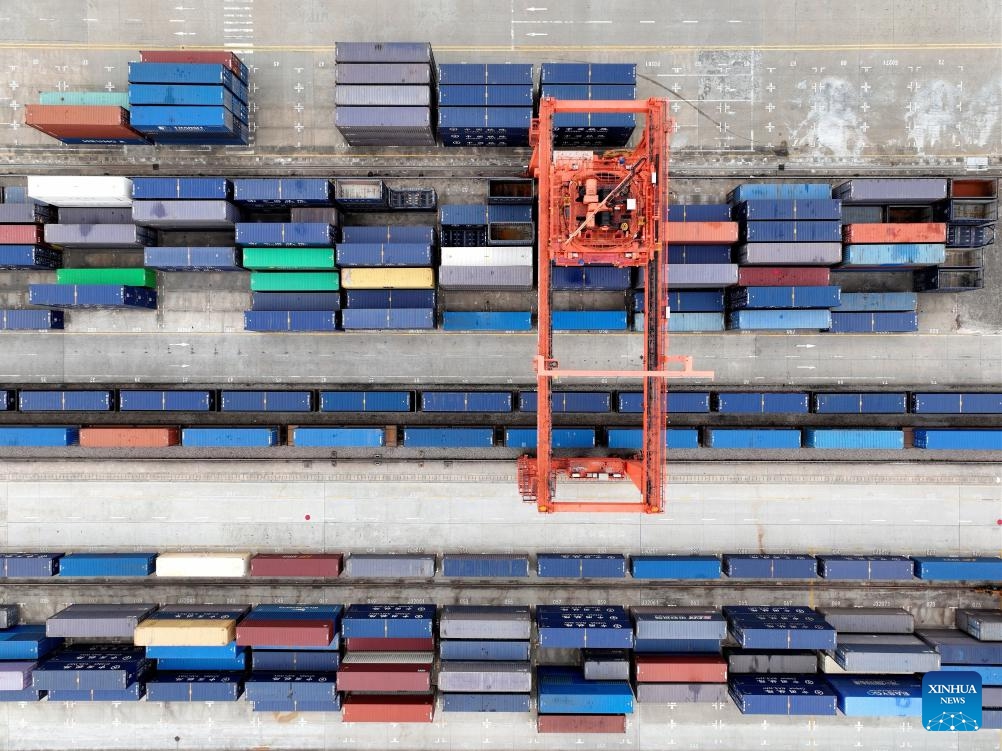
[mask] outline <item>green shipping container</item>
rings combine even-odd
[[[282,272],[252,272],[250,276],[250,287],[252,291],[338,291],[340,287],[340,276],[338,272],[314,272],[310,273]]]
[[[57,270],[57,284],[82,285],[94,284],[138,286],[156,288],[157,284],[156,270],[141,268],[63,268]]]
[[[316,247],[318,248],[245,248],[243,252],[243,266],[248,269],[336,269],[334,248]]]
[[[92,106],[119,106],[126,109],[130,109],[128,92],[86,91],[77,92],[69,91],[48,91],[39,93],[39,103],[43,105]]]

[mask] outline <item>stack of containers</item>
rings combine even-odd
[[[245,605],[168,605],[155,612],[138,626],[133,635],[134,643],[146,647],[146,657],[156,662],[156,672],[149,677],[146,685],[148,702],[236,701],[242,692],[244,675],[247,665],[247,651],[236,644],[236,624],[251,608]]]
[[[37,701],[46,694],[42,691],[34,688],[32,674],[39,660],[45,658],[64,643],[62,638],[47,637],[45,626],[37,625],[19,625],[19,609],[17,605],[1,605],[0,610],[0,703]],[[8,560],[4,560],[5,568]]]
[[[859,292],[857,293],[842,293],[838,307],[832,309],[832,325],[830,331],[834,333],[850,333],[854,332],[875,333],[911,332],[918,331],[917,312],[917,295],[913,292]]]
[[[1002,614],[997,610],[969,609],[958,609],[956,616],[957,629],[921,629],[916,632],[920,638],[936,651],[942,663],[939,669],[953,671],[969,671],[981,674],[983,686],[997,687],[1002,683]],[[999,707],[998,697],[994,697],[992,705],[985,702],[985,706]]]
[[[25,106],[25,124],[66,144],[117,145],[148,145],[149,141],[140,133],[131,127],[127,94],[107,92],[42,92],[39,104],[29,104]]]
[[[532,674],[530,658],[531,620],[529,608],[525,606],[473,606],[451,605],[442,609],[439,626],[441,663],[439,667],[438,686],[442,699],[442,709],[446,712],[528,712],[530,708]]]
[[[982,699],[984,718],[983,727],[998,727],[998,722],[1002,715],[1002,664],[997,661],[993,664],[987,665],[958,664],[954,663],[940,665],[940,669],[953,671],[962,670],[972,670],[979,673],[982,679]],[[991,642],[997,645],[1002,639],[1002,613],[998,610],[976,609],[958,609],[956,615],[956,624],[958,628],[980,642]],[[994,722],[989,725],[989,716]]]
[[[151,666],[142,648],[110,643],[91,644],[75,644],[58,651],[38,663],[31,675],[33,688],[37,691],[45,691],[50,701],[120,702],[139,701],[145,693],[145,675]],[[130,620],[111,617],[110,622]]]
[[[534,99],[533,68],[532,64],[443,64],[438,69],[438,137],[444,146],[498,147],[515,147],[528,146]]]
[[[133,177],[133,196],[132,217],[137,224],[168,231],[212,230],[232,233],[234,223],[240,220],[240,211],[232,202],[232,186],[230,181],[223,177],[186,178],[182,177]],[[165,246],[144,248],[144,263],[146,267],[166,271],[232,271],[241,269],[239,253],[232,243],[226,246]]]
[[[257,605],[237,626],[236,637],[238,647],[251,648],[253,672],[245,680],[246,698],[254,704],[254,711],[340,711],[341,701],[337,688],[337,672],[340,661],[340,620],[343,609],[340,605],[271,605]]]
[[[830,308],[839,304],[839,288],[829,285],[829,266],[841,260],[841,201],[832,199],[830,186],[826,184],[764,184],[742,184],[728,194],[735,218],[740,221],[742,244],[738,252],[742,267],[738,277],[742,288],[736,291],[730,300],[732,311],[729,328],[749,330],[829,329],[831,322]]]
[[[129,97],[133,127],[157,143],[229,145],[246,145],[248,140],[248,69],[234,53],[226,51],[159,50],[141,52],[141,63],[129,62]]]
[[[633,670],[637,700],[641,703],[700,703],[725,701],[727,695],[727,664],[721,655],[721,645],[727,634],[726,621],[717,609],[698,607],[665,607],[644,606],[631,608],[635,626]]]
[[[335,126],[348,143],[353,146],[435,145],[434,122],[432,115],[432,92],[434,65],[431,45],[427,43],[393,42],[337,42],[335,46],[335,77],[337,84],[335,91]]]
[[[609,660],[607,654],[582,656],[585,667],[571,667],[540,664],[537,668],[538,714],[538,732],[625,732],[625,716],[634,712],[634,698],[628,675],[622,675],[622,664],[629,661],[619,656]],[[633,631],[629,614],[620,606],[541,606],[536,608],[539,649],[628,650],[633,648]],[[619,677],[606,680],[610,672]],[[588,669],[589,662],[594,663],[594,668]]]
[[[936,204],[934,217],[939,221],[947,221],[947,247],[945,263],[934,269],[927,269],[916,274],[919,289],[932,291],[977,289],[983,286],[984,266],[984,246],[991,244],[995,237],[995,223],[998,217],[997,182],[996,178],[950,178],[947,198]]]
[[[345,611],[341,626],[341,635],[346,644],[346,651],[337,681],[339,690],[345,692],[343,703],[343,721],[348,722],[432,722],[435,704],[433,669],[435,657],[435,626],[436,606],[430,604],[408,605],[372,605],[352,604]]]
[[[8,190],[0,207],[0,270],[46,270],[59,268],[62,264],[62,253],[43,243],[44,231],[42,225],[54,219],[56,213],[50,206],[36,202],[12,201],[17,197],[14,191]],[[0,309],[0,330],[30,330],[61,329],[63,325],[63,315],[61,311],[50,311],[23,309]]]
[[[564,100],[614,100],[623,101],[636,99],[636,65],[615,63],[542,63],[540,96]],[[626,146],[636,126],[636,115],[632,113],[609,113],[587,112],[583,113],[556,113],[553,120],[553,144],[555,148],[601,148]]]
[[[343,228],[343,241],[337,249],[338,264],[342,267],[342,284],[347,293],[342,317],[344,330],[399,329],[432,329],[435,325],[435,284],[433,264],[435,235],[433,226],[347,226]]]
[[[633,269],[629,267],[617,267],[608,265],[558,266],[551,265],[550,287],[555,291],[580,292],[585,294],[577,296],[577,310],[555,310],[550,314],[553,331],[623,330],[627,330],[628,324],[625,297],[631,286]],[[624,297],[623,308],[609,309],[595,309],[591,298],[595,297],[594,292],[622,292]]]

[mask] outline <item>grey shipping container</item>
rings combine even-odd
[[[338,130],[361,134],[370,133],[375,135],[392,133],[400,129],[431,133],[432,121],[430,108],[425,106],[352,106],[348,107],[338,107],[335,112],[335,124]]]
[[[425,63],[340,63],[335,66],[335,83],[356,85],[377,84],[411,85],[413,86],[430,85],[432,81],[430,64]]]
[[[231,202],[219,200],[191,200],[145,201],[138,200],[133,203],[132,218],[138,224],[159,228],[210,229],[228,229],[241,219],[239,209]]]
[[[20,608],[18,604],[6,604],[0,606],[0,629],[9,629],[16,625],[20,622]]]
[[[524,606],[483,606],[447,605],[441,609],[439,628],[441,639],[485,639],[524,640],[530,638],[532,625],[529,608]]]
[[[729,650],[727,656],[729,673],[754,674],[795,674],[814,673],[818,672],[817,657],[817,652],[802,650],[788,650],[773,652],[765,650],[743,649]]]
[[[335,87],[335,105],[339,107],[346,106],[402,106],[423,107],[431,105],[431,94],[430,87],[422,86],[392,85],[346,85],[342,84]]]
[[[957,628],[982,641],[1002,641],[1002,611],[998,610],[976,609],[958,609],[955,616]]]
[[[641,639],[688,639],[709,640],[726,638],[727,632],[726,621],[718,609],[710,607],[684,607],[639,606],[631,608],[634,617],[636,638]]]
[[[908,634],[914,631],[914,618],[911,613],[901,608],[849,607],[818,608],[820,612],[839,634],[866,633]]]
[[[434,555],[395,555],[353,554],[348,557],[345,566],[345,574],[349,576],[376,578],[431,578],[435,575],[436,560]]]
[[[586,680],[629,680],[631,668],[630,655],[629,650],[584,650],[582,657],[583,674]]]
[[[132,224],[47,224],[44,231],[46,242],[61,247],[142,247],[155,244],[155,234],[152,230]]]
[[[480,290],[503,289],[519,290],[532,288],[534,277],[534,268],[530,266],[444,266],[439,268],[439,285],[442,289],[463,290]]]
[[[335,207],[290,207],[290,221],[293,223],[324,223],[339,227],[341,218],[339,210]]]
[[[734,264],[667,264],[667,281],[669,289],[702,288],[712,288],[736,285],[738,280],[738,266]]]
[[[927,204],[947,198],[947,178],[856,178],[833,187],[833,195],[845,201],[860,203],[910,203]]]
[[[445,692],[486,692],[519,693],[530,692],[532,688],[532,671],[531,662],[476,661],[442,661],[439,668],[437,683],[439,690]]]
[[[62,224],[125,224],[133,221],[132,212],[128,207],[63,207],[58,210],[58,221]]]
[[[335,63],[431,63],[433,59],[431,44],[422,42],[335,42]]]
[[[154,604],[73,604],[55,614],[46,620],[46,636],[51,637],[78,638],[132,638],[137,624],[158,607]]]
[[[856,673],[879,673],[883,674],[922,673],[938,670],[940,666],[940,658],[937,651],[912,634],[839,634],[836,649],[827,651],[845,671]]]
[[[636,687],[637,702],[642,703],[729,703],[727,683],[638,683]]]
[[[842,243],[809,242],[797,243],[774,242],[744,244],[739,247],[738,254],[741,263],[751,265],[830,265],[842,263]]]

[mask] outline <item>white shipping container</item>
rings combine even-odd
[[[157,558],[155,574],[159,577],[243,577],[248,575],[251,553],[160,553]]]
[[[441,247],[441,266],[534,266],[533,248],[529,246],[498,246],[494,247]]]
[[[58,206],[101,207],[132,206],[132,180],[126,177],[102,176],[28,176],[28,196],[34,200]]]

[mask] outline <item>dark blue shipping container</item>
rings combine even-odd
[[[232,195],[232,187],[229,179],[224,177],[198,177],[194,178],[178,177],[133,177],[132,182],[133,198],[139,200],[228,200]]]
[[[65,577],[144,577],[154,573],[157,554],[153,552],[144,552],[140,553],[78,553],[66,555],[60,559],[59,575]]]
[[[128,75],[129,83],[193,84],[220,84],[232,88],[235,82],[240,83],[229,69],[220,64],[161,63],[129,62]]]
[[[434,329],[434,309],[392,308],[383,310],[366,308],[360,309],[349,307],[342,312],[342,325],[345,330],[372,330],[395,329],[405,330],[428,329]]]
[[[320,412],[410,412],[413,408],[413,392],[405,391],[320,391]]]
[[[500,85],[533,85],[533,66],[529,64],[440,64],[438,68],[438,81],[440,86],[489,84]]]
[[[120,390],[120,411],[185,411],[198,412],[211,411],[215,405],[214,392],[210,391],[185,391],[175,390],[171,391],[143,390]]]
[[[742,714],[799,716],[810,715],[833,716],[837,714],[837,697],[834,691],[823,678],[814,676],[780,675],[737,675],[729,678],[729,693]]]
[[[146,679],[147,702],[156,702],[236,701],[242,693],[242,673],[224,672],[185,672],[175,673],[159,671]]]
[[[594,448],[596,444],[596,430],[592,428],[553,428],[551,434],[551,444],[554,449],[587,448]],[[518,448],[533,449],[537,448],[538,434],[536,428],[505,428],[505,446],[509,448]]]
[[[553,311],[551,319],[553,331],[622,331],[628,328],[626,311],[613,310],[599,311],[592,310],[590,311]]]
[[[308,391],[231,391],[223,390],[221,394],[220,411],[227,412],[306,412],[312,411],[312,392]]]
[[[738,449],[793,449],[801,447],[801,433],[799,429],[724,429],[715,428],[707,430],[706,445],[709,448]]]
[[[487,211],[487,204],[443,204],[439,206],[440,225],[445,226],[483,226],[488,224]],[[530,221],[531,219],[531,207],[530,209]]]
[[[304,205],[333,205],[333,200],[330,180],[319,178],[247,178],[233,180],[233,200],[238,203],[261,204]]]
[[[0,310],[0,330],[60,330],[64,328],[64,312],[56,310],[7,309],[9,310]]]
[[[809,220],[841,220],[841,201],[837,199],[803,199],[799,200],[751,200],[738,203],[735,207],[735,219],[744,221],[749,220],[759,221],[792,220],[800,221]]]
[[[494,445],[494,432],[492,428],[414,428],[408,427],[403,430],[403,447],[408,448],[486,448]]]
[[[726,222],[731,220],[731,207],[728,203],[721,204],[671,204],[667,207],[666,216],[668,221],[673,222],[698,221],[698,222],[709,221],[717,222],[721,221]]]
[[[303,247],[332,246],[337,238],[337,228],[329,224],[321,223],[281,223],[262,222],[258,223],[235,223],[236,244],[246,246]]]
[[[139,702],[145,694],[145,683],[135,681],[125,688],[119,689],[49,689],[46,694],[49,702]]]
[[[693,392],[669,391],[666,397],[666,410],[670,413],[705,413],[710,411],[710,394],[706,392]],[[643,409],[643,394],[639,392],[620,392],[617,396],[617,411],[624,413],[641,413]]]
[[[678,555],[643,555],[641,556],[631,556],[631,573],[634,579],[672,579],[703,580],[718,579],[722,577],[721,560],[716,556]]]
[[[539,646],[545,648],[619,648],[630,649],[633,645],[632,623],[629,614],[621,606],[537,605],[536,610],[536,620],[539,637]]]
[[[255,672],[246,677],[244,686],[247,701],[332,701],[336,699],[336,673],[289,673]]]
[[[512,412],[512,392],[447,392],[425,391],[421,394],[419,410],[427,412]]]
[[[444,639],[439,642],[439,655],[442,660],[485,661],[526,661],[530,660],[531,642],[527,640],[486,640]],[[528,575],[527,567],[524,576]]]
[[[252,310],[244,312],[244,330],[266,332],[295,332],[318,331],[334,332],[338,330],[338,313],[334,311],[257,311]]]
[[[157,290],[144,287],[109,285],[29,284],[29,304],[45,307],[70,308],[134,308],[157,309]]]
[[[130,125],[140,132],[158,141],[160,134],[181,134],[186,139],[198,138],[204,135],[235,137],[239,134],[239,121],[231,110],[223,107],[173,106],[139,106],[131,108]]]
[[[950,224],[947,227],[947,235],[946,246],[953,248],[975,248],[991,245],[995,239],[995,225],[981,226],[973,226]]]
[[[341,694],[335,694],[333,698],[319,701],[297,700],[270,700],[264,701],[258,700],[252,702],[253,712],[290,713],[313,712],[338,712],[342,710]]]
[[[899,311],[915,311],[917,306],[917,294],[913,292],[870,292],[868,293],[843,293],[840,299],[840,303],[832,312],[876,312]]]
[[[342,620],[341,637],[348,638],[428,638],[434,636],[436,606],[431,604],[356,604],[347,606]]]
[[[434,245],[434,227],[423,225],[380,225],[376,226],[342,226],[342,240],[343,244],[401,243]]]
[[[914,573],[912,560],[904,556],[891,556],[881,555],[871,556],[849,555],[817,555],[820,576],[829,579],[864,580],[912,580]]]
[[[55,269],[62,267],[62,255],[60,251],[29,245],[0,245],[0,269],[22,270],[39,269]]]
[[[447,712],[504,713],[525,713],[530,711],[530,694],[502,693],[463,693],[443,692],[441,696],[442,702],[442,711]]]
[[[632,63],[551,63],[542,63],[541,74],[541,83],[546,84],[636,84],[636,65]]]
[[[243,270],[240,264],[240,254],[235,247],[145,247],[144,252],[144,267],[167,271],[198,271],[202,270],[223,271],[238,271]]]
[[[856,312],[842,313],[833,311],[831,315],[831,326],[829,331],[833,333],[905,333],[918,331],[917,313],[911,312],[894,312],[876,313]]]
[[[223,428],[183,428],[181,444],[186,447],[229,447],[240,448],[271,447],[279,444],[278,432],[277,428],[246,428],[227,427]]]
[[[747,242],[840,242],[842,238],[842,226],[840,221],[749,221],[741,224],[741,240]]]
[[[570,267],[562,266],[551,266],[551,287],[555,290],[597,290],[624,291],[630,289],[632,281],[631,277],[632,271],[629,267],[620,268],[612,266],[591,265]]]
[[[691,654],[706,655],[720,652],[720,640],[714,639],[645,639],[635,638],[634,652],[640,654]]]
[[[805,200],[828,199],[832,198],[832,187],[827,183],[745,183],[728,192],[727,199],[730,203],[735,204],[752,200]]]
[[[966,393],[928,393],[918,392],[911,395],[911,411],[920,414],[1002,414],[1002,392]]]
[[[813,411],[819,414],[903,414],[907,412],[905,393],[815,393],[813,397]]]
[[[522,555],[481,555],[447,554],[442,557],[442,574],[447,577],[467,577],[488,578],[495,577],[502,578],[529,577],[529,563],[528,556]]]
[[[345,290],[345,307],[353,309],[434,309],[436,302],[436,292],[432,290],[420,290],[399,289],[395,290]]]
[[[731,245],[676,245],[672,244],[667,247],[669,264],[731,264]]]
[[[683,290],[669,291],[667,298],[669,309],[673,312],[721,312],[725,311],[724,290]],[[644,292],[635,292],[633,312],[641,313],[645,312],[645,304],[646,300]]]
[[[64,640],[60,638],[46,638],[45,625],[18,625],[0,632],[0,660],[35,660],[46,655],[63,644]]]
[[[533,102],[533,85],[439,85],[438,92],[438,103],[440,107],[531,107]]]
[[[1002,450],[1002,429],[960,429],[956,430],[948,429],[916,429],[914,433],[914,446],[917,448],[935,450],[966,450],[997,451]]]
[[[12,390],[0,390],[0,411],[6,411],[15,410],[17,405],[16,392]]]
[[[333,447],[376,448],[384,445],[384,433],[382,428],[349,428],[303,427],[290,427],[291,432],[289,441],[290,445],[301,447]]]
[[[762,578],[795,579],[815,578],[818,576],[816,559],[810,555],[726,554],[723,557],[723,570],[726,575],[733,578]]]
[[[997,580],[1002,579],[1002,558],[986,556],[976,557],[941,556],[912,556],[915,566],[915,576],[920,579],[927,580],[950,581],[966,581]]]
[[[713,395],[713,404],[715,411],[723,413],[809,413],[808,394],[800,392],[718,392]]]
[[[252,669],[262,671],[325,672],[336,671],[340,665],[340,654],[338,650],[266,650],[258,648],[254,648],[251,655],[252,663]]]
[[[340,310],[340,293],[336,292],[251,292],[252,311],[335,311]]]
[[[157,658],[157,670],[168,672],[203,671],[244,671],[247,667],[248,649],[241,649],[235,657],[183,657]]]
[[[33,702],[38,701],[47,694],[43,691],[38,691],[32,688],[21,689],[23,690],[0,691],[0,703],[17,702]]]
[[[643,446],[643,431],[639,428],[608,428],[607,433],[607,444],[609,449],[634,450],[640,450]],[[665,430],[665,447],[669,449],[698,449],[698,428],[675,428]]]
[[[611,394],[607,392],[552,392],[551,397],[552,409],[553,413],[602,413],[611,411]],[[519,393],[518,411],[525,412],[535,412],[537,407],[537,395],[535,391],[523,391]]]
[[[6,553],[0,555],[0,576],[7,578],[29,578],[54,576],[59,571],[59,561],[63,553]],[[12,631],[5,631],[0,634],[0,641],[7,633],[11,635]],[[44,637],[44,626],[28,628],[41,628],[41,632]],[[18,659],[5,656],[0,659]],[[58,642],[62,640],[52,640]]]
[[[730,301],[732,309],[742,309],[746,308],[759,309],[826,308],[836,307],[839,303],[841,289],[837,286],[753,286],[736,288],[730,291]]]
[[[964,632],[953,629],[922,629],[916,634],[939,653],[943,663],[981,665],[993,666],[1002,664],[1002,643],[985,640],[978,640]]]
[[[113,409],[112,392],[107,390],[75,391],[35,391],[21,390],[19,397],[19,409],[24,412],[39,411],[108,411]]]
[[[537,573],[539,577],[574,578],[626,578],[626,560],[624,556],[619,554],[557,554],[539,553],[537,557]]]
[[[426,267],[433,264],[432,246],[427,244],[400,243],[398,244],[339,244],[336,251],[337,264],[342,267]]]
[[[443,315],[442,329],[448,331],[532,331],[531,312],[469,312],[445,311]]]

